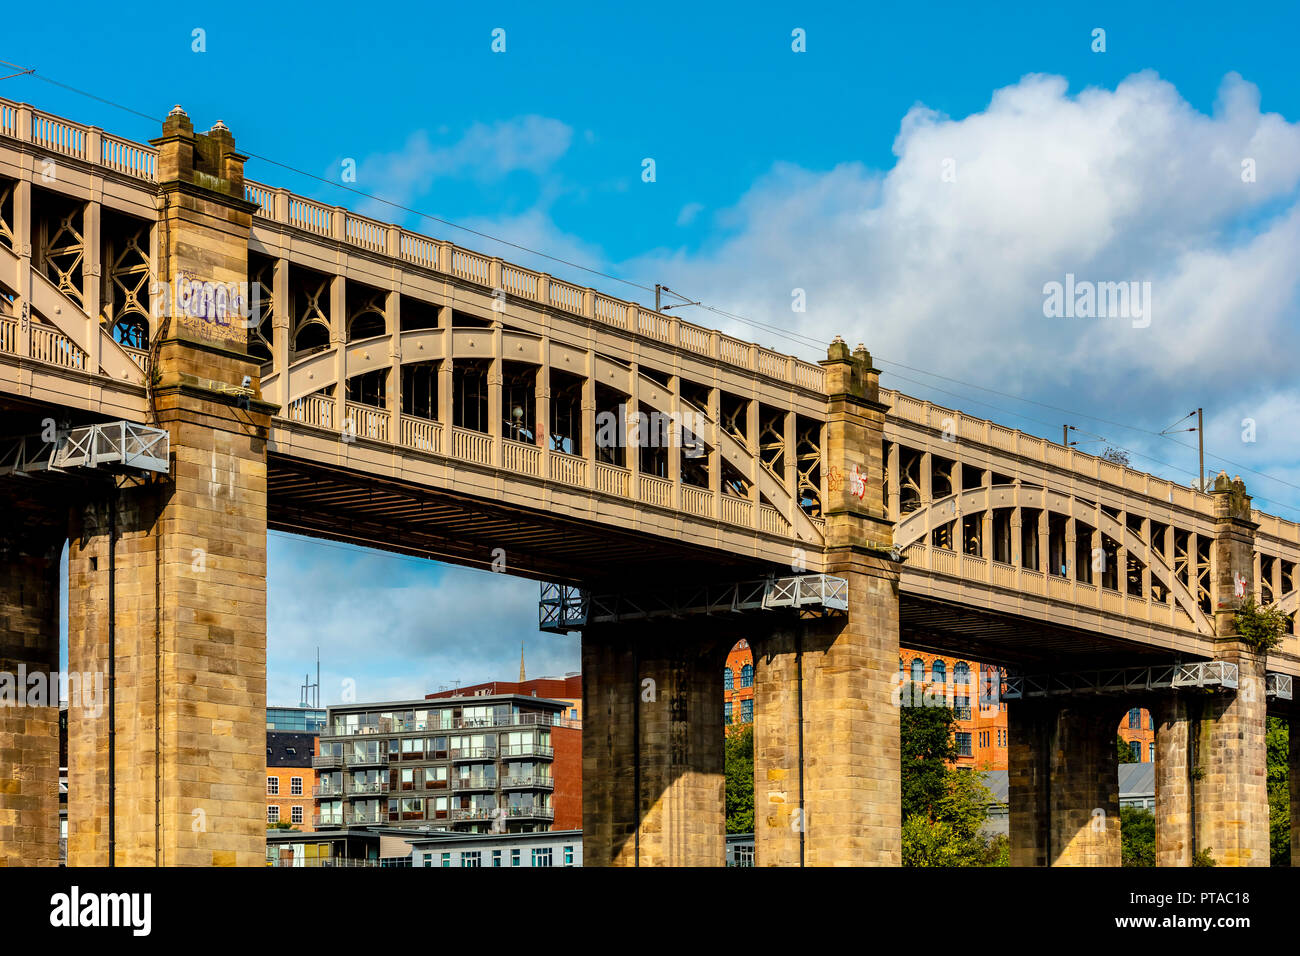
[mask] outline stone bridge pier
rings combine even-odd
[[[758,865],[896,865],[900,864],[899,718],[895,691],[898,655],[898,561],[890,554],[891,526],[884,513],[882,443],[885,407],[878,402],[878,375],[865,348],[852,352],[838,339],[826,360],[830,416],[824,437],[827,456],[827,572],[849,581],[848,613],[801,620],[794,616],[750,617],[742,625],[705,617],[655,626],[589,628],[583,635],[584,725],[584,854],[590,865],[723,865],[725,849],[720,675],[728,648],[743,635],[755,649],[755,705],[754,724],[756,861]]]
[[[260,400],[257,363],[245,354],[246,331],[232,306],[190,299],[188,283],[245,283],[251,206],[244,198],[242,162],[229,131],[219,125],[208,134],[195,134],[186,115],[172,111],[159,146],[159,279],[154,306],[164,314],[152,358],[151,421],[170,435],[171,475],[145,481],[121,478],[96,495],[73,502],[69,533],[69,670],[102,674],[114,690],[112,706],[98,712],[69,708],[69,865],[261,865],[264,860],[263,762],[266,680],[266,436],[271,408]]]
[[[4,675],[0,701],[0,866],[59,864],[59,736],[58,687],[44,683],[57,670],[59,661],[58,603],[60,557],[65,538],[66,506],[44,489],[24,489],[21,494],[5,495],[0,502],[0,674]]]

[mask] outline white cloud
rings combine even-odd
[[[426,130],[415,131],[398,151],[372,155],[361,160],[358,167],[356,188],[395,203],[407,204],[428,190],[438,180],[455,177],[467,177],[483,182],[493,182],[512,172],[523,171],[538,175],[546,173],[569,148],[573,134],[571,127],[557,119],[528,115],[488,124],[475,122],[457,141],[446,145],[433,142]],[[367,202],[360,211],[388,222],[400,216],[385,203]]]
[[[1196,406],[1239,401],[1259,404],[1291,383],[1299,329],[1297,299],[1300,253],[1300,125],[1259,111],[1259,91],[1234,74],[1225,77],[1212,115],[1199,113],[1153,73],[1140,73],[1111,90],[1088,89],[1071,96],[1061,77],[1031,76],[995,93],[985,111],[954,121],[918,104],[903,118],[893,147],[898,162],[882,174],[855,162],[816,172],[778,163],[718,220],[723,232],[701,253],[648,254],[622,270],[659,277],[720,307],[825,343],[837,333],[887,359],[1143,427]],[[1050,319],[1043,317],[1043,285],[1069,274],[1095,281],[1150,281],[1154,319],[1144,330],[1123,319]],[[727,331],[816,358],[820,350],[733,322]],[[1273,461],[1298,458],[1296,438],[1272,446]],[[807,313],[791,312],[791,289],[806,290]],[[1258,181],[1242,182],[1244,158],[1254,159]],[[1147,451],[1167,458],[1176,452],[1159,441]],[[1112,442],[1143,446],[1117,429]],[[698,312],[689,318],[714,325],[719,317]],[[956,176],[945,182],[945,160]]]

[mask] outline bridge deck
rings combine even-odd
[[[249,284],[265,304],[248,337],[262,359],[261,394],[281,407],[270,434],[270,521],[276,527],[483,565],[503,546],[511,571],[568,580],[662,572],[669,555],[687,550],[678,573],[747,573],[788,566],[797,553],[809,571],[822,570],[823,522],[819,516],[829,483],[845,480],[826,464],[821,435],[827,400],[822,367],[460,246],[252,181],[244,183],[253,212]],[[1034,630],[1037,646],[1080,656],[1108,646],[1211,657],[1208,596],[1213,518],[1208,494],[897,392],[884,390],[886,475],[871,477],[903,555],[904,625],[913,641],[976,642],[1011,659],[1025,648],[1019,635]],[[135,308],[145,331],[157,248],[154,148],[0,99],[0,385],[11,434],[37,427],[42,416],[145,421],[146,343],[124,344],[113,323]],[[647,462],[638,454],[603,455],[595,442],[597,411],[613,401],[628,412],[690,420],[703,451],[697,463],[675,453]],[[1300,525],[1257,511],[1256,596],[1293,608],[1300,577]],[[469,372],[483,375],[486,416],[463,421],[455,390]],[[1269,667],[1300,673],[1300,640],[1290,634]],[[416,415],[404,393],[419,370],[429,370],[427,405]],[[564,401],[575,419],[568,444],[545,437]],[[1086,568],[1088,553],[1105,555],[1100,571]],[[118,266],[125,251],[137,254],[130,268]],[[516,401],[527,410],[510,422]]]

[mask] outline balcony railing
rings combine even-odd
[[[552,777],[533,774],[505,777],[502,781],[502,789],[554,789],[554,781]]]
[[[463,821],[470,820],[474,821],[483,820],[491,820],[496,818],[498,812],[494,809],[453,809],[449,811],[448,819],[452,821]]]
[[[341,784],[323,783],[317,783],[313,788],[312,795],[315,797],[322,797],[341,796],[343,793],[343,788]]]
[[[463,791],[474,790],[494,791],[497,787],[497,777],[472,776],[468,778],[452,777],[451,782],[451,789]]]
[[[349,782],[347,792],[349,796],[382,794],[388,792],[389,784],[387,781],[379,780],[381,781],[368,781],[360,783],[353,782]]]
[[[501,757],[508,758],[527,757],[532,756],[549,758],[553,757],[553,746],[533,743],[524,743],[501,746]]]
[[[375,724],[365,726],[325,728],[321,735],[327,738],[385,734],[427,733],[432,734],[453,730],[487,728],[535,726],[577,726],[577,722],[570,721],[557,715],[545,714],[522,714],[487,718],[458,719],[447,723],[430,720],[423,721],[384,719]]]
[[[453,749],[450,756],[453,761],[462,760],[495,760],[497,756],[497,749],[491,745],[476,747]]]
[[[325,814],[313,814],[313,826],[317,828],[339,826],[344,825],[344,815],[340,812]]]
[[[353,753],[345,755],[346,765],[350,767],[357,766],[371,766],[384,763],[387,763],[388,757],[386,753],[371,751],[361,753]]]
[[[312,762],[313,768],[342,766],[343,758],[341,754],[320,754],[318,755],[313,755]]]
[[[517,818],[554,819],[554,809],[550,807],[533,806],[531,807],[506,807],[506,817]]]

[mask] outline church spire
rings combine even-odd
[[[519,682],[522,683],[526,680],[525,674],[524,651],[524,642],[521,641],[520,672],[519,670]]]

